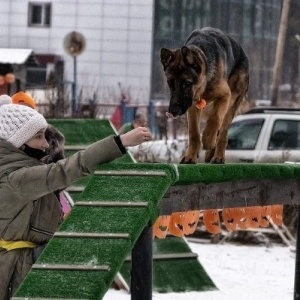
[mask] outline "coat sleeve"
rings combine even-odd
[[[15,192],[19,193],[25,201],[34,200],[54,191],[65,188],[73,181],[90,174],[94,172],[98,164],[109,162],[123,155],[116,143],[113,136],[110,136],[89,146],[84,150],[80,151],[69,157],[61,160],[56,163],[42,165],[31,167],[23,167],[9,174],[7,184],[9,184]]]

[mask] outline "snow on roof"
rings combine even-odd
[[[0,63],[5,64],[21,64],[25,63],[34,50],[30,49],[12,48],[0,48]]]

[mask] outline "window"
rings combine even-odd
[[[232,150],[254,150],[261,130],[265,119],[253,119],[247,120],[239,121],[232,123],[228,131],[228,144],[227,149]]]
[[[299,121],[289,120],[277,120],[274,124],[268,147],[269,150],[295,149],[299,149],[300,147],[300,123]]]
[[[46,67],[28,67],[26,71],[26,85],[25,87],[30,89],[31,88],[43,88],[46,86],[47,80],[47,71]]]
[[[51,23],[50,21],[51,19],[51,3],[40,3],[34,2],[30,3],[29,2],[28,15],[28,26],[33,27],[50,27]]]

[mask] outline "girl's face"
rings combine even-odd
[[[38,131],[31,139],[26,142],[27,145],[32,148],[37,149],[44,151],[49,148],[49,145],[45,137],[45,130],[47,129],[43,129],[43,130]]]

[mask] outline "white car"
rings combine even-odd
[[[150,162],[173,163],[178,163],[185,150],[187,146],[187,139],[178,139],[174,140],[157,140],[146,142],[138,146],[132,147],[129,148],[129,151],[138,162]]]
[[[228,132],[228,144],[225,156],[226,162],[245,163],[243,162],[256,163],[272,162],[275,163],[289,161],[300,162],[300,109],[264,108],[256,108],[243,115],[237,116],[233,121]]]
[[[236,117],[233,121],[228,132],[228,144],[225,157],[227,163],[261,163],[270,162],[274,163],[290,161],[293,162],[300,162],[300,109],[296,109],[264,107],[262,108],[254,108],[247,113]],[[130,148],[130,151],[138,162],[169,162],[178,163],[186,148],[187,144],[187,139],[182,140],[156,141],[152,141],[144,143],[142,145]],[[199,162],[204,162],[204,150],[200,150],[200,155]]]

